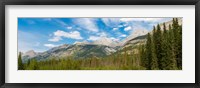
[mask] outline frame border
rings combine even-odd
[[[125,88],[123,87],[130,88],[134,88],[132,87],[141,88],[158,88],[162,87],[167,88],[199,88],[200,86],[200,75],[199,77],[200,71],[199,66],[200,62],[199,58],[200,56],[199,52],[200,48],[198,44],[200,44],[199,37],[200,39],[200,24],[199,26],[200,20],[200,0],[150,0],[39,0],[1,0],[0,3],[0,37],[1,35],[0,42],[0,87],[3,88],[7,87],[12,88],[36,88],[34,87],[41,88],[66,88],[64,87],[73,88],[82,88],[80,87],[89,88],[98,88],[102,87],[107,88],[113,87],[118,88]],[[195,83],[5,83],[5,33],[5,6],[8,5],[195,5],[195,49]]]

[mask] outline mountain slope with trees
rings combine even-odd
[[[47,51],[49,56],[42,58],[45,60],[38,60],[39,56],[34,57],[29,59],[25,62],[24,63],[22,59],[23,57],[20,52],[18,58],[18,69],[21,70],[181,70],[182,68],[182,23],[183,22],[179,21],[183,19],[173,18],[172,22],[167,22],[153,26],[153,30],[147,34],[136,37],[132,38],[134,39],[129,39],[123,46],[117,47],[115,48],[106,46],[98,45],[89,46],[85,45],[80,48],[81,44],[77,49],[77,45],[75,49],[74,46],[70,46],[66,45],[66,47],[59,48],[59,47],[54,48],[49,51]],[[76,51],[67,56],[61,56],[64,54],[68,54],[70,53],[65,50],[71,50],[76,49],[74,50]],[[58,54],[62,51],[62,52],[65,51],[63,54]],[[52,55],[58,55],[56,56],[51,57],[53,56]],[[80,58],[78,59],[75,58]]]

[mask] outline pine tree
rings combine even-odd
[[[169,25],[169,30],[168,34],[169,36],[168,40],[169,44],[169,59],[168,64],[166,68],[169,69],[177,69],[177,65],[175,53],[175,48],[173,47],[175,47],[174,43],[175,45],[174,38],[174,33],[171,27],[171,25]]]
[[[178,28],[177,33],[178,31],[177,36],[177,67],[180,69],[182,69],[182,25],[179,25]],[[178,25],[178,21],[177,19],[177,23]]]
[[[158,66],[158,60],[156,54],[155,47],[153,39],[151,41],[151,46],[149,46],[151,49],[151,61],[150,59],[151,63],[150,61],[151,70],[158,70],[159,69]]]
[[[162,69],[162,64],[161,66],[162,62],[161,64],[162,52],[162,45],[161,47],[162,41],[162,34],[161,29],[159,24],[158,23],[156,32],[155,37],[155,41],[154,39],[155,43],[156,48],[155,46],[156,50],[156,54],[158,61],[158,65],[159,69]]]
[[[156,46],[157,42],[157,39],[156,28],[157,27],[153,26],[153,40],[155,47],[155,51],[157,54],[157,49],[156,51],[157,48],[157,44]],[[156,56],[157,56],[157,55],[156,54]]]
[[[18,70],[24,70],[24,65],[22,61],[21,54],[21,52],[19,52],[18,61]]]
[[[151,41],[152,43],[151,36],[148,32],[147,38],[146,47],[146,56],[145,60],[147,63],[146,64],[146,68],[149,70],[151,70],[151,65],[152,53],[151,54],[152,50],[151,52],[152,48],[151,50],[151,43],[152,45]]]
[[[164,35],[167,35],[167,31],[165,23],[163,23],[163,25]]]
[[[148,58],[147,60],[146,55],[145,46],[144,45],[140,45],[140,56],[141,62],[140,60],[141,63],[140,64],[141,66],[146,67],[148,66]]]
[[[182,69],[182,27],[179,25],[178,20],[177,18],[173,18],[172,31],[173,29],[174,37],[174,51],[177,64],[177,67],[180,69]]]
[[[165,69],[163,70],[169,69],[166,67],[170,64],[168,64],[169,60],[170,50],[170,45],[168,41],[168,33],[167,32],[165,23],[163,23],[163,29],[162,40],[162,44],[161,42],[162,46],[161,44],[162,48],[162,53],[161,51],[162,56],[160,60],[160,63],[161,69]]]

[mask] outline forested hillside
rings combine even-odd
[[[34,58],[29,59],[28,58],[26,62],[23,62],[22,55],[20,51],[18,58],[18,70],[181,70],[182,68],[182,24],[180,24],[178,19],[177,18],[173,18],[172,24],[170,24],[166,25],[166,23],[162,23],[162,27],[158,24],[152,27],[153,30],[146,35],[143,35],[130,40],[123,46],[122,46],[115,48],[111,48],[114,50],[108,54],[104,51],[107,49],[106,46],[101,47],[97,48],[92,48],[86,52],[82,52],[78,54],[82,57],[77,59],[77,55],[73,54],[69,56],[63,57],[51,57],[51,55],[50,55],[44,60],[38,60],[37,57],[32,57]],[[80,51],[86,51],[81,48],[78,50],[76,50],[76,54]],[[101,52],[105,52],[101,54],[100,55]],[[86,55],[88,56],[83,56]]]

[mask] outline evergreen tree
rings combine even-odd
[[[34,57],[33,59],[31,59],[29,67],[29,69],[36,70],[38,70],[39,69],[37,61]],[[52,66],[52,60],[48,61],[51,63],[50,65]]]
[[[163,35],[167,35],[167,31],[165,23],[163,23],[163,28],[164,34]],[[167,36],[163,36],[165,37]]]
[[[24,65],[22,61],[21,54],[21,52],[19,52],[18,61],[18,70],[24,70]]]
[[[151,70],[151,65],[152,53],[151,54],[152,50],[151,52],[152,48],[151,50],[151,43],[152,45],[151,41],[152,43],[151,36],[148,32],[147,38],[146,47],[146,56],[145,60],[147,63],[146,64],[146,68],[149,70]]]
[[[144,45],[140,45],[140,49],[139,47],[140,51],[139,49],[140,53],[140,58],[141,60],[140,63],[141,61],[140,65],[144,67],[148,67],[148,58],[147,60],[146,55],[145,46]]]
[[[170,52],[170,45],[168,41],[168,37],[169,37],[167,32],[165,23],[163,23],[163,28],[162,41],[162,46],[161,44],[162,48],[162,53],[161,51],[162,56],[160,60],[160,63],[161,69],[165,69],[163,70],[169,69],[167,67],[170,63],[168,65],[169,60],[170,56],[169,58]]]
[[[174,37],[174,51],[177,64],[177,67],[180,69],[182,69],[182,27],[179,25],[178,20],[177,18],[173,18],[172,31],[173,29]]]
[[[174,38],[174,33],[171,27],[171,25],[169,25],[169,34],[168,32],[169,38],[168,37],[169,47],[169,59],[168,64],[166,68],[167,69],[177,69],[177,65],[175,53],[175,49],[174,46],[175,48],[174,43],[175,45]]]
[[[182,26],[179,26],[178,29],[177,33],[178,31],[177,36],[177,50],[178,48],[177,53],[177,67],[180,69],[182,69]]]
[[[159,69],[158,66],[158,60],[156,54],[155,47],[153,39],[151,41],[151,46],[149,46],[151,49],[151,61],[150,59],[151,63],[150,61],[151,70],[158,70]]]
[[[157,27],[153,26],[153,41],[155,50],[155,54],[157,54],[157,37],[156,28]],[[157,55],[156,56],[157,58]]]
[[[161,61],[162,55],[162,44],[161,46],[162,42],[162,34],[161,29],[159,24],[158,23],[157,28],[155,36],[156,35],[154,42],[155,40],[156,52],[156,57],[157,55],[159,69],[162,69],[162,65]]]
[[[154,70],[158,69],[157,57],[156,56],[154,44],[153,38],[150,37],[152,37],[149,32],[147,36],[146,51],[146,63],[147,61],[146,66],[147,64],[146,68],[149,70]]]

